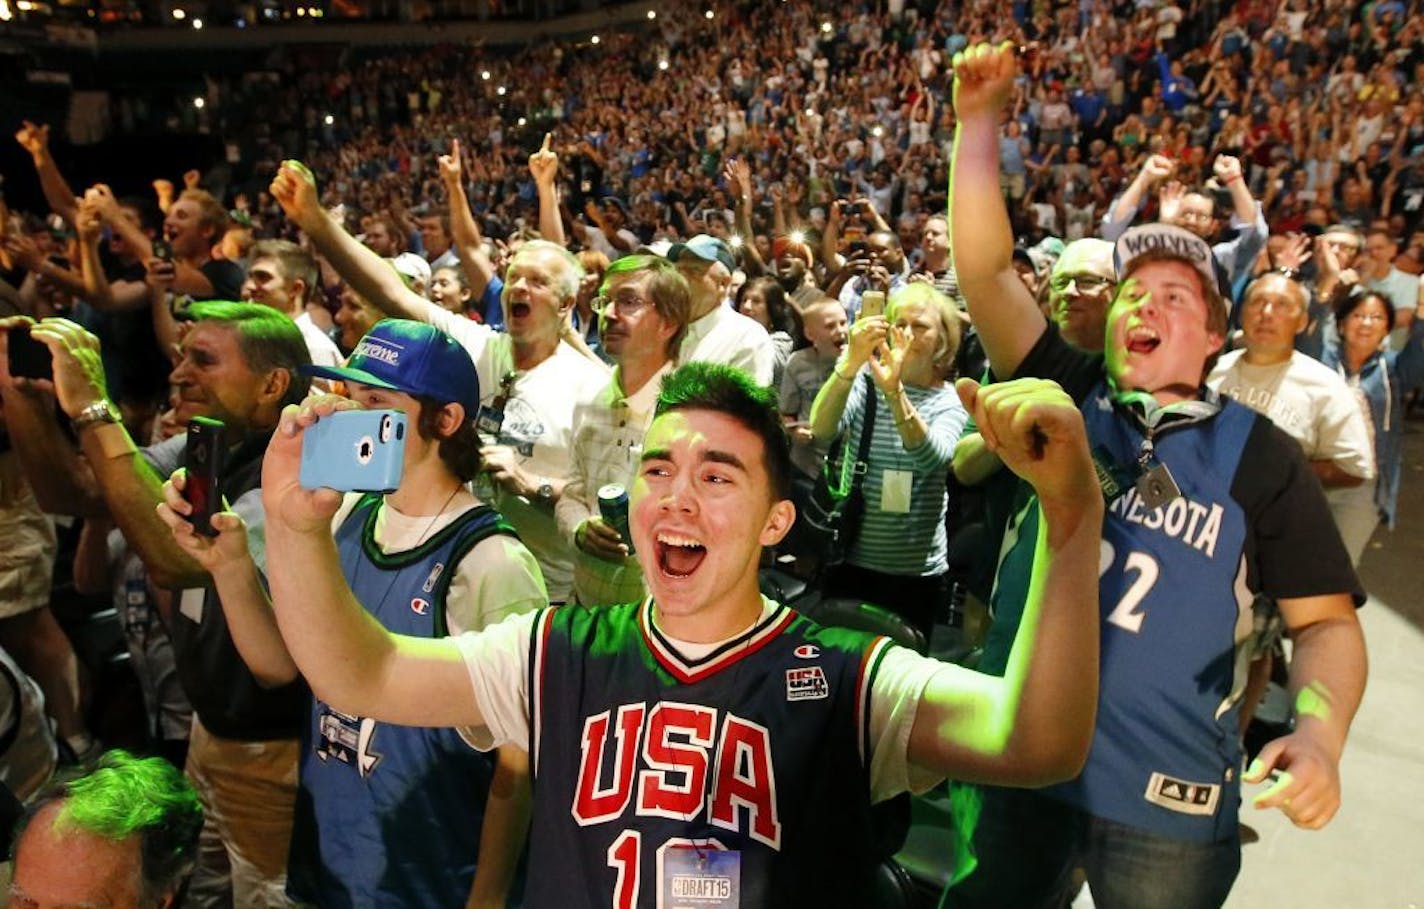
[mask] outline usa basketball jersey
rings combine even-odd
[[[493,756],[473,751],[453,730],[399,726],[341,713],[314,699],[309,723],[304,733],[299,789],[287,890],[294,899],[323,906],[464,907],[470,892],[480,840],[479,835],[493,767]],[[359,601],[391,632],[428,638],[446,636],[445,600],[456,565],[481,541],[495,533],[515,534],[498,513],[486,505],[470,509],[413,550],[386,554],[375,543],[374,529],[382,498],[366,495],[350,513],[335,534],[343,572]]]
[[[1118,412],[1106,383],[1100,383],[1080,405],[1107,500],[1100,555],[1101,675],[1096,729],[1087,764],[1079,778],[1043,791],[1091,814],[1179,839],[1208,842],[1236,835],[1241,748],[1237,708],[1250,656],[1243,646],[1252,629],[1252,593],[1248,588],[1246,515],[1231,493],[1246,444],[1259,415],[1227,400],[1213,416],[1159,427],[1153,438],[1156,461],[1165,464],[1182,494],[1156,510],[1147,508],[1134,484],[1144,437],[1140,424]],[[1021,513],[1015,542],[1031,549],[1037,536],[1037,508]],[[1021,606],[1022,591],[1006,597],[1001,589],[994,596]]]
[[[552,858],[533,869],[525,894],[528,907],[657,907],[672,865],[717,850],[736,850],[740,871],[739,906],[861,905],[870,875],[887,849],[876,837],[885,827],[869,799],[869,692],[889,641],[860,632],[823,628],[779,605],[746,633],[697,661],[684,660],[654,626],[651,601],[596,610],[568,607],[546,611],[535,622],[530,663],[530,750],[534,776],[533,854]]]

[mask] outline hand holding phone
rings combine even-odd
[[[405,413],[394,410],[340,410],[322,417],[303,433],[299,483],[305,489],[327,488],[343,492],[350,491],[384,493],[394,492],[401,484],[407,423]]]
[[[173,259],[173,252],[171,244],[165,239],[155,239],[152,243],[152,253],[154,257],[165,262],[171,262]]]
[[[186,440],[185,461],[186,475],[183,493],[185,499],[192,507],[192,512],[187,517],[197,534],[214,538],[218,533],[211,523],[212,517],[222,511],[222,499],[219,487],[222,477],[222,462],[226,450],[223,438],[225,427],[221,421],[204,417],[196,417],[189,421]]]
[[[883,315],[886,303],[886,296],[884,292],[877,290],[866,290],[862,293],[860,309],[857,315],[857,321]]]

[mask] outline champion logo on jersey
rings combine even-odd
[[[813,644],[803,644],[795,648],[793,652],[796,657],[803,659],[813,659],[819,656],[821,652],[820,648]]]
[[[829,687],[827,679],[820,665],[786,670],[786,693],[788,702],[825,699],[829,697]]]
[[[427,600],[420,598],[413,598],[410,604],[410,608],[415,614],[424,616],[429,612],[430,604]]]

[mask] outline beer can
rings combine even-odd
[[[629,497],[624,485],[614,483],[602,486],[597,492],[600,515],[603,521],[619,533],[630,554],[634,549],[629,528],[628,506]]]

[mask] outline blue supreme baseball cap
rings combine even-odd
[[[344,367],[303,366],[299,369],[305,375],[347,381],[434,399],[443,403],[459,403],[464,407],[467,417],[473,418],[480,402],[480,386],[474,364],[466,350],[451,336],[430,325],[408,320],[386,319],[379,322],[362,338]]]

